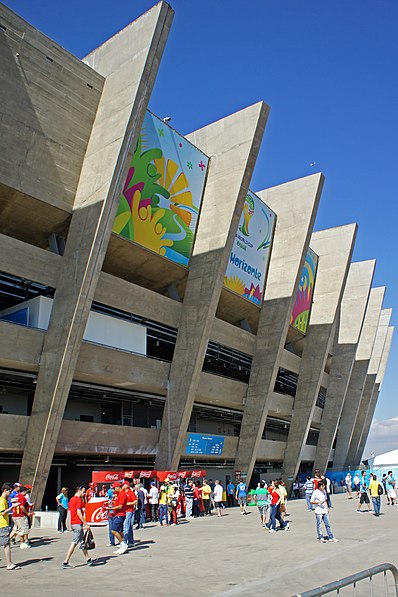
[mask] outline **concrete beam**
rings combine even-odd
[[[297,476],[311,423],[314,415],[315,407],[328,355],[331,351],[341,302],[347,278],[356,237],[357,227],[355,223],[350,225],[334,228],[314,233],[311,240],[311,247],[319,257],[318,267],[313,298],[313,303],[302,356],[292,418],[284,457],[283,472],[286,479],[291,485],[291,479]]]
[[[371,289],[358,345],[341,415],[337,434],[337,438],[333,461],[333,468],[339,470],[344,467],[361,398],[364,388],[366,377],[374,343],[378,324],[385,292],[385,287],[379,287]]]
[[[377,404],[381,386],[383,381],[391,347],[392,339],[395,327],[389,326],[381,360],[378,372],[376,376],[376,380],[370,404],[368,409],[357,455],[357,461],[361,461],[368,437],[374,414]]]
[[[185,448],[184,443],[206,350],[212,329],[230,253],[268,116],[269,109],[264,103],[259,103],[188,135],[188,139],[210,157],[210,162],[196,238],[191,261],[172,365],[156,463],[158,469],[176,469]]]
[[[87,57],[87,62],[105,78],[102,93],[84,160],[74,203],[74,208],[65,251],[63,258],[49,326],[45,339],[31,416],[29,422],[27,444],[30,448],[24,452],[21,470],[22,477],[33,485],[32,493],[37,507],[41,504],[56,443],[85,328],[106,252],[122,188],[141,127],[144,115],[172,20],[173,12],[167,4],[161,2]]]
[[[351,264],[341,304],[338,328],[335,335],[333,350],[333,357],[329,375],[329,380],[325,405],[323,409],[322,418],[314,466],[322,471],[326,471],[341,414],[348,385],[353,366],[357,346],[365,315],[375,268],[375,260],[355,263]]]
[[[388,336],[389,324],[392,313],[392,309],[382,309],[377,332],[366,378],[365,387],[359,407],[347,456],[346,465],[351,466],[359,464],[366,441],[366,437],[362,440],[364,430],[368,420],[368,416],[370,416],[370,423],[376,405],[377,395],[374,391],[386,341]]]
[[[276,227],[263,303],[261,311],[244,413],[241,428],[235,468],[246,473],[248,482],[252,473],[273,394],[276,378],[282,357],[293,307],[320,199],[324,178],[322,174],[316,174],[311,176],[283,184],[257,193],[277,215]]]

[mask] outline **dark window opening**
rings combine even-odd
[[[278,373],[275,384],[274,390],[275,392],[295,397],[297,389],[298,381],[298,374],[295,373],[284,368],[280,367]]]
[[[316,406],[321,407],[319,408],[324,408],[326,399],[327,391],[327,389],[321,386],[319,390],[318,396],[316,402]]]

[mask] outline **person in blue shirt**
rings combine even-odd
[[[359,495],[359,507],[356,512],[361,512],[362,510],[362,504],[366,504],[367,506],[367,511],[370,512],[371,510],[370,505],[370,501],[368,493],[368,484],[366,476],[366,471],[362,471],[361,480],[360,478]]]
[[[236,494],[235,494],[238,504],[240,508],[241,514],[246,514],[248,513],[246,509],[247,505],[247,486],[242,480],[236,487]]]
[[[392,471],[388,471],[388,475],[386,481],[387,496],[388,496],[390,504],[392,506],[396,504],[396,492],[395,490],[396,484]]]
[[[232,507],[235,505],[234,498],[235,491],[235,487],[231,479],[228,483],[227,486],[227,501],[228,507]]]
[[[115,546],[115,537],[112,532],[112,522],[113,510],[110,510],[108,514],[108,532],[109,542],[107,545],[108,547],[113,546]],[[108,505],[111,505],[113,500],[114,492],[111,486],[107,491],[106,494],[107,499],[108,497]]]
[[[59,513],[58,524],[58,533],[62,533],[67,531],[66,521],[67,517],[69,499],[68,501],[68,488],[62,487],[60,494],[56,496],[57,508]]]

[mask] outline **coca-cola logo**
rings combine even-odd
[[[105,521],[108,519],[106,511],[101,507],[98,508],[94,510],[91,516],[91,522],[93,523],[97,523]]]
[[[117,481],[119,478],[119,474],[117,473],[111,474],[109,473],[105,476],[105,480],[108,481]]]
[[[187,477],[187,473],[185,470],[184,472],[180,472],[179,475],[180,478],[185,479]]]
[[[191,475],[193,478],[198,477],[200,477],[201,471],[193,471],[192,470]]]

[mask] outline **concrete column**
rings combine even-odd
[[[318,267],[313,299],[313,304],[301,361],[297,389],[293,409],[292,419],[285,451],[283,470],[286,480],[290,482],[297,476],[311,423],[327,359],[332,347],[338,314],[347,278],[356,236],[357,226],[352,224],[313,233],[311,241],[311,247],[319,257]]]
[[[361,440],[363,433],[372,399],[375,384],[380,365],[385,343],[387,338],[388,329],[392,311],[391,309],[382,309],[378,327],[366,378],[364,390],[360,403],[346,460],[346,466],[354,466],[359,464],[359,450],[362,448],[361,456],[365,445],[363,443],[361,447]]]
[[[352,370],[356,351],[368,301],[375,267],[375,260],[355,263],[351,264],[341,304],[338,329],[337,328],[334,341],[332,365],[330,369],[326,400],[322,415],[320,431],[314,465],[322,471],[326,470],[343,406],[349,380]]]
[[[269,108],[261,102],[188,135],[188,139],[210,157],[210,161],[196,238],[190,265],[179,325],[173,360],[171,365],[167,395],[155,467],[161,469],[177,469],[181,456],[185,449],[184,443],[206,351],[213,325],[227,264],[268,116]]]
[[[333,460],[333,469],[338,470],[343,469],[346,459],[358,410],[359,404],[364,388],[368,368],[376,333],[384,296],[385,292],[385,287],[371,288],[369,299],[366,310],[364,322],[361,332],[352,370],[347,389],[338,429],[336,445]]]
[[[90,54],[85,61],[105,78],[104,86],[82,167],[65,252],[62,259],[50,323],[45,338],[33,406],[28,428],[27,441],[21,468],[21,478],[33,485],[33,495],[36,506],[40,507],[66,403],[91,305],[107,248],[122,188],[136,143],[174,13],[166,3],[160,3]]]
[[[270,402],[282,356],[299,283],[316,215],[324,180],[323,174],[316,174],[311,176],[283,184],[257,193],[277,215],[276,227],[264,297],[264,302],[261,310],[251,371],[242,422],[235,467],[246,474],[249,482],[252,473],[270,405]]]
[[[394,331],[394,327],[389,326],[381,360],[374,387],[364,426],[356,459],[359,463],[362,459],[364,448],[365,448],[377,403],[380,391],[381,384],[382,384],[389,355]]]

